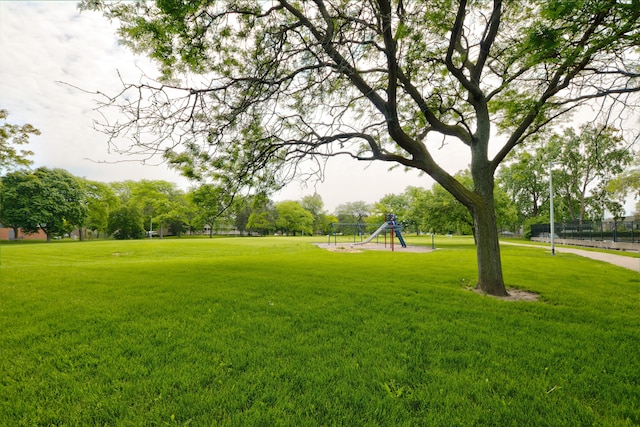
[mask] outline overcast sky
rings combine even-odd
[[[92,129],[92,121],[98,117],[93,110],[96,106],[95,97],[60,83],[62,81],[87,90],[114,93],[120,88],[118,72],[131,81],[137,80],[143,69],[149,76],[157,75],[156,67],[144,57],[136,56],[118,43],[114,26],[99,14],[92,12],[79,13],[75,1],[18,2],[0,1],[0,43],[2,50],[0,57],[0,107],[8,110],[10,123],[19,124],[30,123],[42,131],[42,135],[31,139],[30,148],[34,153],[35,167],[42,166],[63,168],[75,175],[103,182],[146,179],[162,179],[174,182],[185,190],[191,183],[163,164],[154,166],[122,161],[127,159],[108,153],[105,136]],[[305,186],[294,182],[277,195],[275,199],[299,199],[316,191],[322,196],[326,210],[331,211],[337,204],[361,200],[372,203],[389,193],[401,193],[409,185],[429,188],[434,183],[430,178],[399,169],[388,172],[389,164],[369,164],[346,159],[331,160],[325,182]],[[452,172],[465,168],[468,163],[467,157],[454,155],[448,169]],[[450,146],[439,153],[451,157]]]
[[[0,107],[9,110],[9,123],[18,124],[30,123],[42,131],[42,135],[32,138],[28,148],[35,152],[35,167],[43,166],[66,169],[74,175],[101,182],[148,179],[161,179],[176,183],[181,188],[186,190],[191,183],[159,161],[144,165],[108,151],[106,136],[94,130],[91,123],[99,117],[94,110],[97,105],[95,96],[73,88],[69,85],[80,87],[90,92],[116,93],[121,88],[118,72],[128,81],[137,81],[143,71],[150,76],[158,75],[155,65],[145,57],[137,56],[119,44],[115,32],[116,27],[107,21],[101,14],[93,12],[78,12],[76,1],[47,1],[33,2],[0,0]],[[331,213],[338,204],[354,201],[376,202],[385,195],[402,193],[408,185],[431,188],[433,180],[414,171],[405,172],[401,167],[389,172],[389,163],[363,163],[348,159],[331,159],[324,182],[302,184],[294,182],[275,196],[276,200],[297,200],[316,191],[321,195],[327,211]],[[466,168],[469,163],[468,150],[453,143],[439,149],[437,141],[432,154],[451,174]]]

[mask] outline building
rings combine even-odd
[[[47,235],[41,230],[39,230],[38,233],[32,234],[26,234],[19,230],[18,232],[18,236],[15,235],[13,228],[8,228],[0,223],[0,240],[41,240],[46,241]]]

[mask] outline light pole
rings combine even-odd
[[[553,161],[549,161],[549,178],[550,212],[550,234],[551,254],[555,256],[554,233],[554,214],[553,193],[552,170]]]
[[[150,227],[149,236],[151,240],[152,238],[152,215],[150,215]]]

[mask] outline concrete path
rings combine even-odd
[[[555,252],[558,253],[569,253],[605,262],[625,268],[638,272],[640,272],[640,258],[630,257],[607,253],[572,248],[562,247],[558,248],[556,245]],[[501,242],[499,244],[532,247],[550,250],[550,246],[533,245],[508,242]]]

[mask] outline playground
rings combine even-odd
[[[320,247],[331,251],[348,252],[360,252],[363,250],[387,250],[405,252],[431,252],[435,247],[428,248],[423,246],[419,247],[408,247],[404,239],[402,232],[403,226],[398,222],[397,215],[389,213],[385,215],[385,221],[374,231],[367,235],[367,228],[371,225],[362,223],[344,223],[340,222],[331,224],[331,232],[328,236],[328,240],[326,244],[316,244]]]

